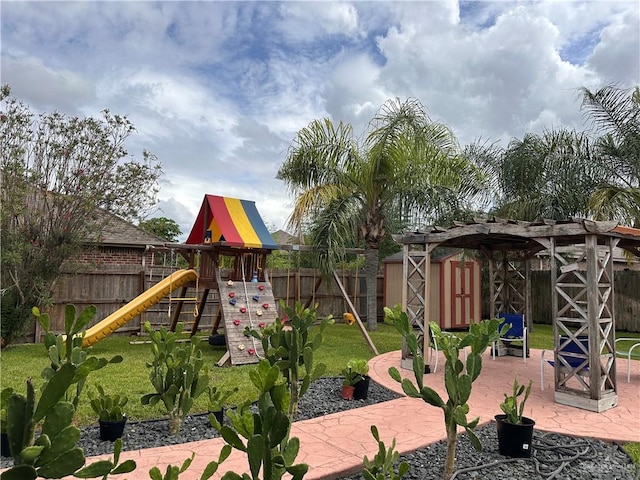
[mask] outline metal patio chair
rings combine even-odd
[[[615,352],[616,356],[622,356],[626,357],[628,361],[627,368],[627,383],[630,383],[631,363],[631,358],[633,350],[640,347],[640,338],[628,338],[617,338],[615,341]],[[624,349],[619,348],[618,342],[622,342],[626,345],[629,346]],[[630,342],[636,342],[634,343],[628,343]]]
[[[516,313],[511,314],[501,313],[497,315],[501,320],[500,329],[502,329],[502,325],[509,324],[510,326],[509,330],[501,337],[496,341],[492,343],[492,358],[495,360],[499,342],[510,344],[513,342],[522,343],[523,361],[526,362],[528,346],[527,331],[524,314]]]

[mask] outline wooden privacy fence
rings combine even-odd
[[[144,269],[138,267],[114,271],[92,270],[63,274],[56,284],[52,305],[45,310],[50,313],[52,331],[64,332],[64,310],[66,304],[74,304],[78,312],[90,305],[97,306],[97,313],[92,324],[96,323],[117,310],[170,274],[172,269],[157,266]],[[347,303],[334,280],[324,281],[315,269],[280,269],[268,271],[276,303],[282,300],[289,306],[293,307],[296,301],[313,306],[318,303],[318,317],[324,317],[331,314],[340,321],[343,313],[348,311]],[[153,327],[169,326],[180,294],[180,289],[176,289],[171,296],[164,298],[115,332],[119,335],[137,335],[143,332],[142,324],[148,320]],[[338,270],[337,274],[345,288],[350,299],[357,308],[362,320],[366,322],[366,286],[361,273],[354,270]],[[185,330],[190,329],[197,312],[197,299],[203,292],[190,287],[184,296],[180,298],[183,303],[179,321],[185,324]],[[205,335],[211,332],[218,309],[219,299],[217,292],[211,291],[199,322],[198,331]],[[26,342],[40,342],[43,334],[34,322],[24,336]],[[382,275],[378,279],[380,312],[382,312]]]
[[[640,332],[640,271],[634,270],[619,270],[614,273],[614,309],[616,322],[615,326],[616,330],[635,332]],[[532,275],[532,294],[533,318],[535,323],[551,324],[552,313],[551,302],[551,277],[549,271],[534,271]]]
[[[64,331],[64,309],[66,304],[75,304],[78,311],[89,305],[96,305],[98,312],[93,323],[98,322],[121,307],[171,273],[167,268],[151,267],[144,270],[137,266],[115,271],[95,270],[64,274],[56,283],[53,305],[47,309],[51,316],[53,330],[59,332]],[[322,317],[331,314],[340,322],[344,312],[348,311],[348,306],[333,278],[329,283],[323,281],[315,288],[321,277],[315,269],[279,269],[268,271],[276,301],[283,300],[291,307],[298,300],[311,305],[318,304],[318,315]],[[615,299],[616,329],[640,333],[640,271],[616,271],[615,276]],[[143,315],[135,318],[117,331],[118,335],[136,335],[142,332],[142,322],[149,321],[154,327],[169,326],[176,303],[166,296],[162,301],[148,309]],[[551,324],[551,292],[549,271],[532,271],[532,290],[534,322]],[[364,322],[366,322],[366,286],[361,272],[350,270],[339,270],[337,274]],[[203,335],[211,331],[217,311],[219,300],[217,294],[210,292],[198,329]],[[185,300],[179,321],[189,325],[194,321],[196,301]],[[23,337],[26,342],[41,342],[41,333],[34,320]],[[384,278],[380,274],[377,279],[378,293],[378,321],[382,320]],[[196,298],[202,293],[190,288],[184,298]],[[483,318],[489,316],[485,305]],[[179,288],[172,295],[179,295]]]

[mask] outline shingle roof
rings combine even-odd
[[[102,228],[100,237],[94,240],[90,240],[86,243],[98,243],[104,245],[133,246],[142,247],[148,245],[161,246],[169,242],[160,237],[146,231],[115,215],[101,210],[98,214],[105,223]]]

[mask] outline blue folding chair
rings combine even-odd
[[[498,346],[498,341],[509,345],[513,342],[522,343],[522,352],[524,363],[526,361],[528,345],[527,336],[527,328],[525,322],[525,318],[524,314],[515,313],[513,314],[500,313],[497,317],[502,319],[500,326],[500,330],[504,324],[509,324],[510,328],[505,334],[492,344],[492,358],[495,359],[496,353]]]
[[[586,383],[583,379],[589,376],[588,345],[588,336],[578,336],[578,342],[565,336],[560,336],[558,354],[560,374],[562,378],[574,371],[581,379],[583,390],[586,390]],[[541,356],[541,390],[544,390],[544,368],[545,362],[555,368],[555,361],[552,359],[545,359],[546,350],[543,350]]]

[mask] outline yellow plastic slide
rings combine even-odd
[[[95,325],[86,330],[83,340],[83,346],[90,346],[103,339],[146,310],[176,289],[197,278],[197,272],[194,270],[187,270],[183,269],[175,272],[147,290],[131,301]]]

